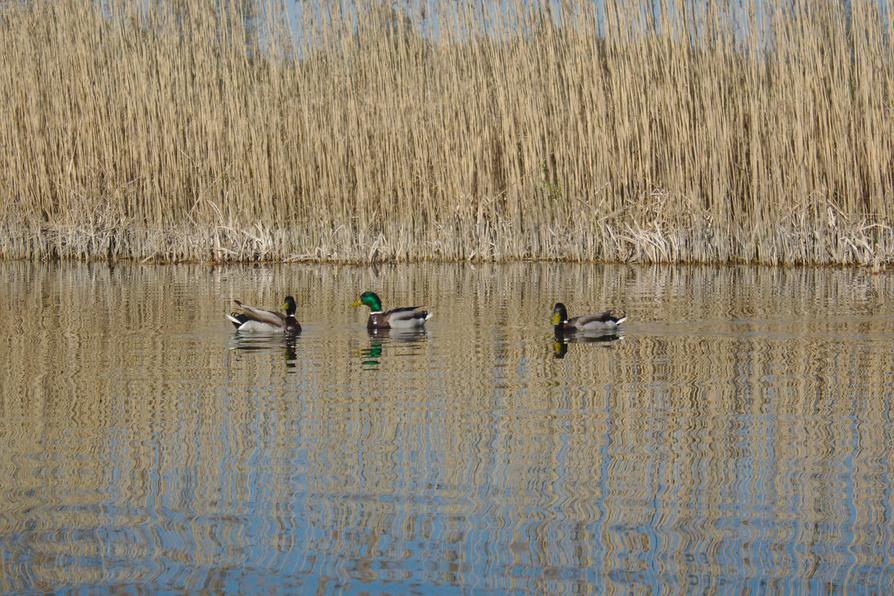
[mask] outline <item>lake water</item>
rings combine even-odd
[[[469,265],[221,267],[0,263],[0,592],[90,589],[371,592],[807,591],[892,592],[894,585],[892,390],[894,359],[894,275],[832,269],[690,268],[547,264]],[[295,295],[304,332],[298,339],[239,339],[224,318],[234,299],[276,307],[287,292]],[[630,316],[618,339],[557,345],[548,321],[554,301],[563,300],[573,315],[613,305]],[[363,289],[376,289],[387,306],[425,303],[435,314],[425,335],[369,337],[365,312],[348,306]]]

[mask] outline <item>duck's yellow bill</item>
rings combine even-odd
[[[282,302],[281,308],[285,311],[289,310],[288,309],[288,305],[285,301],[283,304]]]
[[[352,307],[356,307],[361,306],[362,303],[358,297],[351,305]]]
[[[554,326],[557,325],[561,324],[561,318],[559,314],[555,312],[552,316],[551,321]]]

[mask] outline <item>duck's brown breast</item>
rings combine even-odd
[[[384,313],[371,313],[369,317],[367,325],[368,329],[389,329],[390,327],[387,319],[384,315]]]

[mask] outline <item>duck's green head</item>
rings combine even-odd
[[[558,326],[559,325],[567,322],[568,320],[567,310],[564,304],[560,302],[555,304],[553,310],[551,321],[554,326]]]
[[[363,305],[368,306],[372,312],[381,312],[382,310],[380,298],[374,292],[366,291],[357,299],[352,303],[352,307],[357,307]]]
[[[294,316],[297,308],[295,300],[293,296],[289,295],[284,300],[282,307],[288,316],[289,315]]]

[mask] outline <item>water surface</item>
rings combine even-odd
[[[49,265],[0,263],[0,363],[0,591],[94,589],[364,592],[542,591],[840,590],[890,593],[894,588],[891,407],[894,354],[893,276],[832,269],[688,268],[522,264],[500,266],[420,265],[373,268],[300,266],[254,267]],[[238,338],[223,317],[233,298],[273,306],[294,293],[305,332],[296,340]],[[348,307],[361,289],[377,289],[387,306],[424,303],[436,313],[426,334],[368,336],[363,312]],[[590,342],[557,343],[548,322],[553,301],[562,299],[573,314],[615,305],[631,317],[620,335]]]

